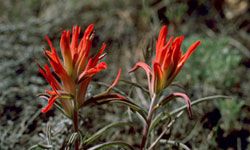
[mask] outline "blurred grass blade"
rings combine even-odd
[[[180,142],[178,142],[171,140],[162,140],[161,139],[162,143],[173,145],[179,147],[177,148],[182,148],[184,150],[191,150],[188,146]]]
[[[52,145],[38,144],[32,146],[27,150],[33,150],[38,148],[45,149],[51,149],[54,147]]]
[[[48,122],[46,129],[46,132],[47,142],[50,146],[51,142],[52,144],[51,139],[51,126]]]
[[[94,134],[90,137],[84,141],[83,140],[83,145],[87,145],[90,144],[96,140],[101,136],[105,134],[110,128],[119,127],[126,125],[127,125],[131,124],[127,122],[115,122],[117,123],[112,123],[106,126],[99,130]]]
[[[120,141],[115,141],[111,142],[108,142],[100,144],[99,144],[88,149],[89,150],[99,150],[104,148],[108,148],[111,149],[111,147],[116,146],[122,147],[123,148],[127,150],[134,150],[134,148],[130,145],[124,142]]]
[[[75,141],[75,139],[76,141],[79,136],[79,133],[77,132],[75,132],[71,134],[69,139],[67,143],[67,145],[70,145],[74,143]]]

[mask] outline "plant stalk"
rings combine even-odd
[[[149,109],[147,118],[146,123],[143,129],[143,135],[140,147],[140,150],[144,150],[146,148],[148,136],[149,129],[151,125],[153,115],[154,111],[153,111],[154,109],[153,108],[155,104],[156,99],[156,95],[154,94],[152,98],[151,103]]]
[[[75,101],[74,103],[74,107],[73,118],[73,122],[74,132],[78,132],[78,111],[77,106]],[[74,148],[75,150],[79,150],[79,142],[78,137],[75,141]]]

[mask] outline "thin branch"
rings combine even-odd
[[[87,149],[90,150],[96,150],[105,148],[117,145],[118,147],[118,145],[123,147],[124,148],[132,150],[134,150],[134,148],[130,145],[121,141],[111,141],[113,142],[108,142],[96,145],[90,148]]]
[[[149,135],[148,134],[149,129],[151,125],[152,119],[154,113],[153,109],[155,105],[156,99],[157,98],[156,95],[153,95],[150,106],[148,113],[148,115],[146,120],[146,124],[144,126],[143,131],[143,135],[140,147],[141,150],[142,150],[146,149],[144,148],[147,147],[147,140]]]
[[[18,137],[22,135],[23,135],[23,134],[30,124],[40,115],[41,111],[39,110],[35,112],[27,121],[25,119],[23,123],[25,124],[21,124],[21,126],[17,134],[16,135],[12,135]]]
[[[183,111],[182,111],[178,114],[177,115],[168,125],[162,132],[158,137],[151,145],[148,150],[152,150],[160,140],[163,136],[165,134],[168,132],[169,132],[170,128],[176,120],[177,119],[183,114]]]
[[[179,147],[183,148],[185,150],[191,150],[189,147],[184,144],[180,142],[178,142],[171,140],[160,140],[161,143],[165,143]]]

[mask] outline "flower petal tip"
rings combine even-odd
[[[118,83],[120,78],[121,72],[122,71],[121,68],[120,68],[117,74],[116,78],[111,85],[107,90],[107,92],[110,92],[111,89],[115,87]]]

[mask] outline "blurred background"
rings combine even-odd
[[[182,86],[181,90],[185,91],[192,100],[217,94],[232,96],[231,100],[218,99],[214,101],[205,102],[193,107],[194,118],[190,121],[186,114],[177,121],[172,130],[170,139],[185,143],[192,149],[202,150],[211,149],[232,149],[243,150],[250,149],[249,141],[250,129],[250,28],[250,4],[248,0],[140,0],[70,0],[21,0],[0,0],[0,141],[0,149],[27,149],[33,145],[40,143],[46,143],[48,132],[52,133],[50,140],[55,149],[59,149],[67,138],[71,126],[71,122],[54,109],[45,114],[40,113],[41,108],[47,103],[36,96],[49,86],[38,72],[37,62],[41,64],[47,63],[42,51],[48,47],[44,38],[46,34],[51,38],[55,47],[59,50],[59,40],[61,32],[65,29],[70,29],[74,25],[80,25],[84,30],[90,22],[95,24],[95,36],[92,49],[93,53],[99,49],[103,41],[108,44],[106,60],[110,68],[98,75],[89,90],[91,95],[105,89],[100,83],[104,82],[110,84],[115,77],[118,68],[123,68],[122,79],[144,82],[145,76],[142,71],[129,75],[128,70],[139,60],[144,60],[150,62],[155,43],[160,27],[164,24],[169,25],[169,35],[185,35],[185,40],[182,48],[184,52],[195,40],[201,40],[202,44],[187,62],[175,81]],[[87,136],[92,134],[97,130],[110,122],[128,120],[131,114],[125,106],[112,104],[83,109],[80,129]],[[110,140],[124,140],[138,148],[142,128],[138,126],[133,128],[129,127],[115,129],[95,143]],[[142,91],[121,82],[118,87],[122,87],[139,105]],[[171,110],[184,104],[173,102],[167,109]],[[158,145],[160,149],[176,148],[163,145]]]

